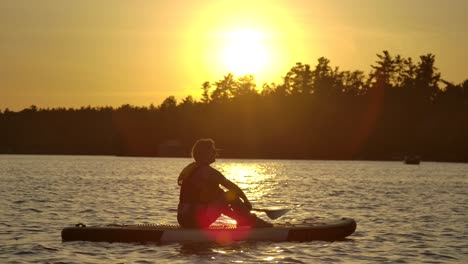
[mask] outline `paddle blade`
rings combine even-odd
[[[265,212],[268,217],[273,220],[277,219],[285,214],[291,210],[289,209],[271,209],[273,210],[267,209],[253,209],[254,211]]]
[[[271,219],[273,220],[277,219],[285,214],[291,210],[289,209],[281,209],[277,210],[269,210],[265,211],[266,215]]]

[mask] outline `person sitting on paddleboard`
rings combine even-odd
[[[215,142],[211,139],[198,139],[192,147],[192,156],[195,161],[186,166],[179,175],[178,180],[178,185],[181,186],[177,216],[177,220],[182,227],[191,228],[206,228],[214,222],[223,214],[235,220],[238,226],[263,227],[270,227],[273,225],[265,221],[250,212],[252,206],[245,194],[237,185],[226,178],[222,173],[210,166],[215,160],[217,153],[215,146]],[[224,187],[228,191],[224,191],[220,186]]]

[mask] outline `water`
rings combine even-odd
[[[79,242],[61,242],[60,232],[63,227],[80,223],[89,225],[108,224],[176,223],[176,209],[179,188],[176,183],[177,174],[190,160],[186,159],[77,156],[16,156],[2,155],[0,159],[0,263],[26,262],[69,263],[193,263],[204,262],[225,263],[229,262],[240,263],[264,262],[279,263],[367,263],[385,262],[396,263],[440,263],[468,261],[468,164],[423,162],[419,165],[405,165],[401,162],[330,161],[256,160],[219,160],[214,165],[230,179],[239,184],[257,207],[288,207],[294,209],[277,221],[298,221],[317,218],[352,217],[358,222],[357,231],[345,241],[331,242],[278,243],[270,242],[239,242],[229,245],[205,244],[171,244],[167,245]],[[230,218],[221,218],[222,222],[231,222]]]

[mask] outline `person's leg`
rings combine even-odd
[[[207,228],[213,223],[220,217],[222,213],[222,209],[217,206],[218,205],[213,205],[211,206],[201,207],[196,210],[196,215],[197,223],[198,227],[203,228]]]
[[[180,226],[184,228],[196,228],[197,224],[196,220],[194,216],[195,215],[193,209],[189,204],[179,204],[178,206],[177,219]]]
[[[218,219],[221,214],[221,210],[214,206],[213,207],[209,206],[194,205],[186,204],[181,205],[179,204],[177,216],[177,219],[181,227],[186,228],[206,228],[210,226],[214,222]]]
[[[255,221],[255,215],[250,213],[251,212],[240,210],[234,210],[232,207],[228,206],[224,208],[223,207],[222,214],[224,215],[237,221],[237,225],[252,225]]]
[[[236,220],[238,226],[248,226],[265,227],[269,227],[273,225],[267,222],[266,222],[260,218],[258,218],[255,214],[251,213],[245,204],[240,198],[235,196],[236,195],[229,191],[224,194],[225,206],[223,207],[222,214],[223,214],[235,220]]]

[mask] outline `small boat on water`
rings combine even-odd
[[[406,157],[405,155],[404,163],[407,164],[412,165],[416,165],[420,164],[421,159],[420,156],[416,155],[407,155]]]

